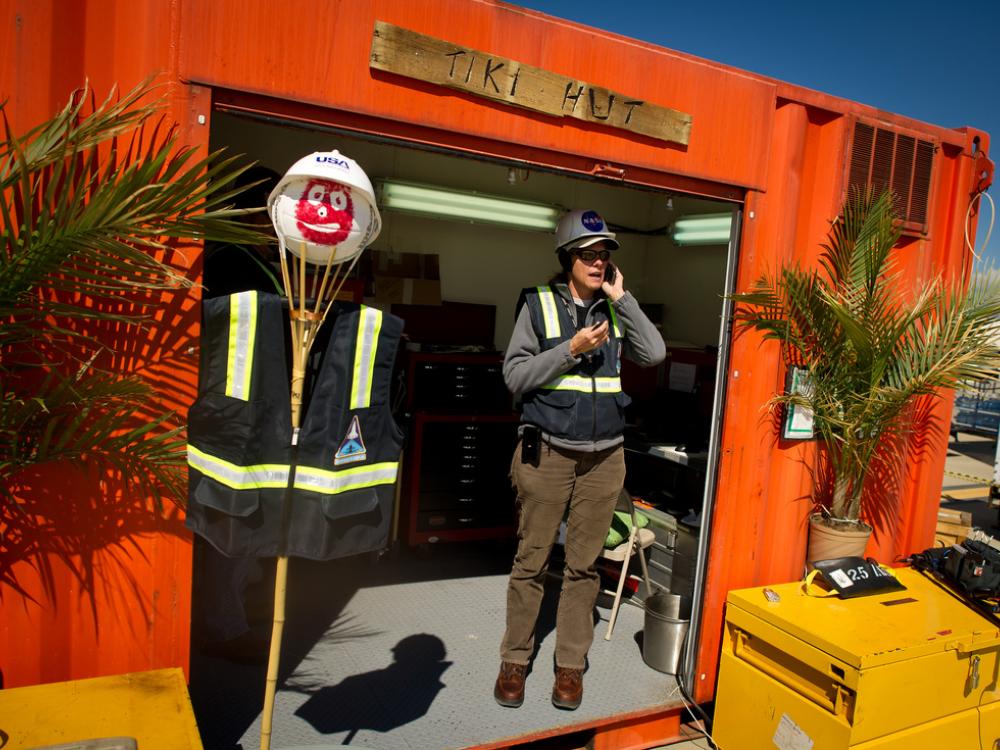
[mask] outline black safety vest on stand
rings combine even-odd
[[[226,555],[266,557],[280,554],[283,503],[292,476],[286,555],[323,560],[380,549],[387,543],[403,436],[390,414],[391,374],[404,322],[372,307],[339,303],[323,327],[333,325],[301,422],[294,471],[292,466],[290,392],[284,331],[288,324],[280,296],[250,291],[204,301],[199,396],[189,412],[189,489],[187,525]]]
[[[621,387],[620,375],[623,334],[610,300],[602,299],[593,304],[588,312],[586,325],[591,326],[607,320],[609,324],[609,338],[601,347],[585,354],[577,365],[551,382],[524,394],[522,401],[522,416],[525,423],[537,425],[544,432],[563,439],[582,442],[612,439],[623,434],[625,422],[624,411],[629,402]],[[577,330],[576,319],[564,298],[549,286],[523,289],[522,298],[530,314],[532,326],[542,351],[554,348],[573,337]]]

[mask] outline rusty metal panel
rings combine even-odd
[[[191,538],[179,509],[171,506],[158,513],[145,498],[104,483],[101,477],[60,466],[16,477],[34,526],[0,515],[4,539],[0,547],[0,671],[4,688],[167,667],[187,668],[190,631]],[[175,65],[178,1],[132,3],[125,0],[85,3],[50,0],[7,0],[0,46],[9,53],[8,64],[0,67],[0,99],[7,99],[6,112],[16,133],[23,132],[65,106],[73,91],[88,81],[98,101],[117,87],[128,90],[156,71],[173,84],[166,114],[169,121],[187,122],[190,91],[177,83]],[[145,337],[126,337],[121,331],[103,330],[96,334],[121,355],[121,361],[155,385],[165,406],[184,413],[194,394],[199,310],[196,296],[173,296]],[[200,247],[190,247],[172,257],[179,270],[189,271],[200,255]],[[207,144],[207,127],[185,129],[185,138],[190,145]]]
[[[282,11],[266,0],[186,0],[181,19],[180,74],[188,80],[533,147],[587,156],[593,160],[665,171],[699,179],[760,188],[767,160],[767,135],[773,115],[774,83],[684,55],[509,6],[477,0],[340,2],[310,8],[310,23],[302,23],[302,13]],[[369,68],[372,34],[377,20],[612,90],[691,115],[690,143],[681,146],[587,122],[537,113],[458,91]]]
[[[784,368],[779,346],[751,333],[736,333],[731,350],[717,492],[714,508],[703,611],[697,650],[694,696],[699,701],[713,697],[726,593],[731,589],[797,580],[802,574],[812,489],[808,469],[816,444],[781,441],[772,416],[765,407],[767,400],[784,386]],[[786,100],[778,108],[770,147],[771,163],[766,191],[748,194],[736,289],[744,292],[761,275],[790,260],[816,268],[826,232],[839,211],[846,179],[846,135],[854,120]],[[898,481],[884,485],[876,516],[868,519],[876,529],[866,553],[888,563],[932,545],[946,453],[951,396],[942,399],[923,403],[930,408],[927,418],[905,447],[904,467]],[[986,134],[974,131],[962,134],[964,149],[947,143],[939,152],[932,179],[927,237],[904,237],[896,248],[906,288],[914,293],[938,276],[957,279],[970,270],[973,256],[964,246],[963,228],[975,175],[972,142],[978,136],[981,148],[989,146]]]

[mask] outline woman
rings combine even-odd
[[[500,705],[516,708],[523,703],[525,678],[534,648],[534,636],[549,556],[560,525],[568,510],[564,573],[557,614],[553,705],[571,711],[581,704],[587,653],[593,639],[592,611],[600,588],[596,565],[625,476],[623,441],[625,407],[629,401],[621,388],[620,375],[622,355],[642,366],[656,365],[665,358],[663,338],[624,287],[624,278],[609,258],[620,245],[599,214],[591,210],[575,210],[561,217],[556,233],[556,247],[562,272],[551,285],[524,290],[503,369],[507,387],[522,398],[522,426],[512,465],[512,479],[518,490],[519,544],[508,586],[506,631],[501,646],[501,666],[493,694]]]

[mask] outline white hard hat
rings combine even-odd
[[[612,249],[617,249],[619,245],[615,234],[609,230],[604,220],[596,211],[587,209],[577,209],[564,214],[559,220],[556,230],[556,249],[576,249],[588,247],[602,241],[609,243]]]
[[[280,180],[268,198],[268,210],[281,244],[282,252],[285,248],[310,263],[326,265],[329,261],[336,264],[355,259],[378,235],[382,226],[370,179],[356,162],[335,150],[328,152],[315,152],[296,161]]]

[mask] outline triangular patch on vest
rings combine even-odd
[[[334,458],[334,465],[340,465],[367,460],[367,453],[360,427],[358,416],[355,414]]]

